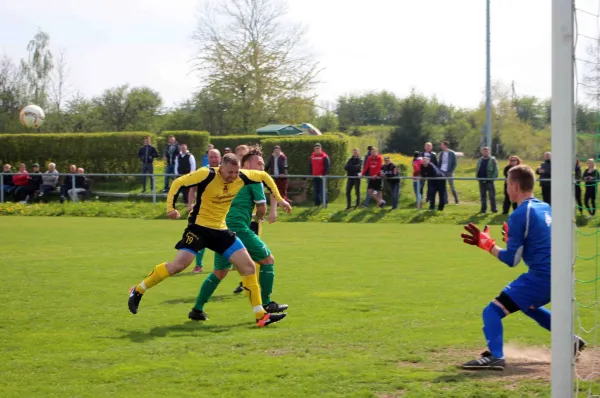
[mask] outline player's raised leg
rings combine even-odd
[[[190,265],[194,259],[196,253],[185,249],[179,250],[175,258],[172,262],[158,264],[143,281],[137,285],[131,288],[128,303],[129,310],[134,314],[136,314],[143,294],[149,289],[158,284],[170,276],[182,271]]]
[[[236,239],[236,243],[230,249],[229,261],[234,265],[242,277],[243,288],[248,291],[251,304],[256,317],[256,322],[259,327],[263,327],[281,320],[287,315],[285,313],[275,314],[267,313],[263,307],[260,290],[257,278],[255,265],[248,252],[239,239]],[[225,253],[226,258],[228,253]]]

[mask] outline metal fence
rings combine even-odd
[[[97,190],[97,186],[92,189],[94,195],[103,197],[126,198],[130,197],[145,198],[152,198],[152,202],[156,204],[158,199],[166,198],[166,194],[161,189],[157,190],[157,184],[166,182],[165,178],[176,179],[179,175],[169,174],[162,174],[116,173],[112,174],[102,173],[89,173],[82,174],[60,173],[54,175],[60,177],[71,178],[71,186],[75,188],[75,179],[82,176],[88,178],[121,178],[150,179],[150,192],[139,194]],[[320,179],[322,186],[322,207],[327,209],[327,185],[328,181],[342,179],[346,180],[351,179],[361,179],[368,180],[370,176],[318,176],[295,174],[286,175],[289,181],[294,179],[309,180]],[[414,181],[416,179],[421,181],[434,180],[475,181],[500,181],[504,182],[506,178],[488,178],[462,177],[444,177],[428,178],[408,176],[399,176],[392,178],[384,178],[384,180],[397,180],[401,181],[408,180]],[[4,187],[5,176],[16,175],[20,173],[0,173],[0,203],[5,202],[5,196]],[[551,179],[537,179],[537,181],[551,181]],[[72,200],[77,201],[78,197],[74,195]],[[56,191],[52,194],[56,195]]]

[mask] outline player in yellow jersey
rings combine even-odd
[[[263,327],[281,320],[287,313],[267,313],[263,307],[257,278],[255,265],[243,244],[226,226],[225,219],[234,197],[246,184],[257,184],[263,181],[277,200],[279,205],[287,212],[291,212],[291,205],[282,198],[272,178],[265,171],[241,170],[238,158],[233,154],[225,154],[219,168],[201,168],[191,173],[178,178],[172,183],[167,198],[167,214],[170,219],[177,219],[181,216],[174,206],[174,196],[181,187],[197,187],[197,193],[194,207],[188,218],[188,225],[183,234],[182,238],[174,247],[179,250],[173,262],[159,264],[142,282],[130,290],[128,305],[130,311],[136,315],[142,296],[146,290],[156,285],[170,276],[182,271],[192,263],[197,252],[206,247],[223,256],[231,262],[242,276],[243,287],[248,293],[258,326]]]

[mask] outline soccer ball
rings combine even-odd
[[[39,128],[43,123],[45,118],[45,114],[42,108],[36,105],[31,104],[24,107],[20,112],[20,121],[22,125],[28,128]]]

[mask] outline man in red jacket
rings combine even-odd
[[[320,206],[323,202],[323,185],[322,178],[318,177],[328,175],[330,160],[327,154],[322,149],[321,144],[317,143],[314,147],[314,151],[311,156],[309,166],[309,174],[313,176],[313,189],[315,206]]]
[[[367,170],[370,177],[368,182],[367,191],[372,198],[377,201],[378,206],[382,208],[385,204],[382,198],[383,181],[381,177],[381,170],[383,163],[382,157],[378,153],[377,148],[372,148],[371,153],[364,165],[362,175],[366,176]]]

